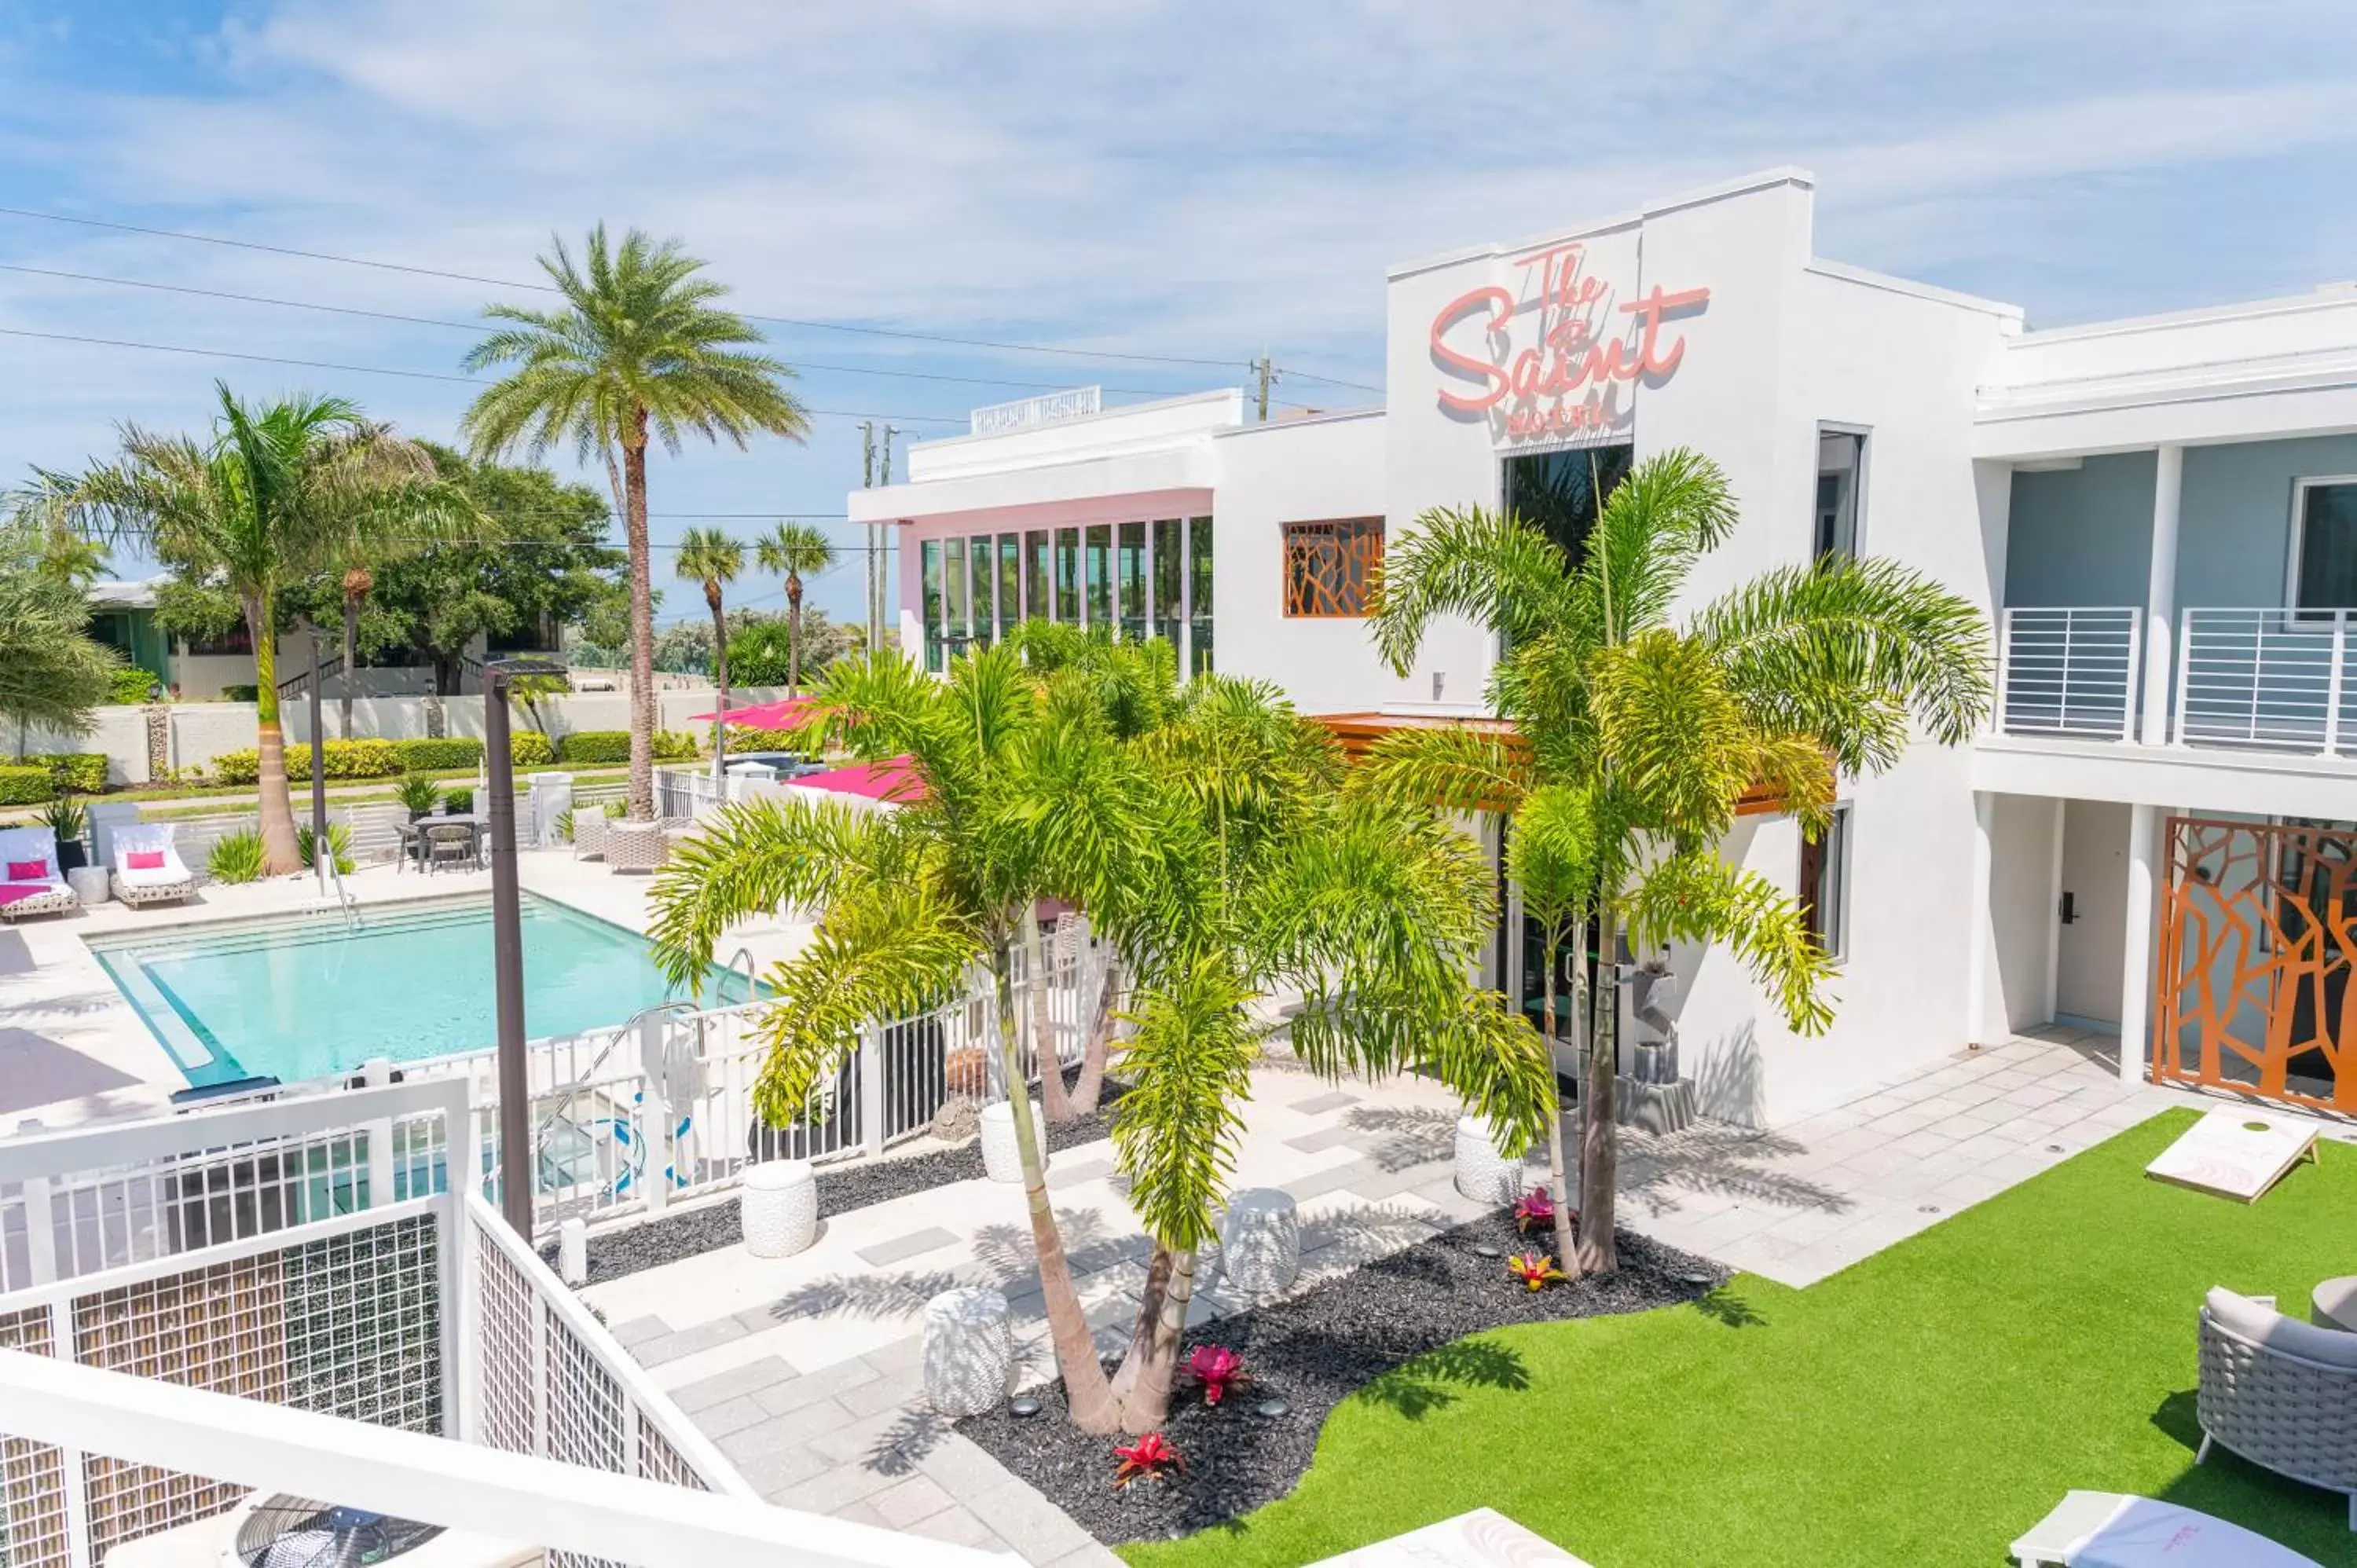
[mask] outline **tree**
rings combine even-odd
[[[371,461],[386,483],[374,492],[378,504],[336,543],[328,564],[339,587],[342,667],[339,692],[339,734],[350,738],[359,659],[359,628],[362,604],[375,585],[375,573],[390,562],[468,537],[468,529],[487,530],[491,526],[460,488],[445,479],[435,454],[425,444],[398,438],[385,426],[371,426],[368,446]]]
[[[274,648],[282,595],[330,566],[356,536],[392,519],[413,520],[446,504],[385,427],[369,421],[346,399],[303,395],[257,406],[245,403],[216,382],[220,411],[210,443],[156,435],[126,424],[118,460],[54,484],[45,508],[95,539],[135,542],[188,582],[222,587],[235,597],[254,645],[259,737],[259,806],[266,875],[296,872],[301,866],[286,782]]]
[[[834,547],[821,529],[807,523],[781,522],[757,542],[757,562],[762,572],[782,575],[788,603],[789,656],[789,695],[798,697],[802,671],[802,600],[804,575],[816,575],[832,568],[836,559]]]
[[[740,348],[762,340],[748,322],[716,304],[727,292],[673,240],[658,244],[635,229],[613,248],[601,223],[590,232],[579,267],[560,238],[539,262],[565,303],[554,311],[493,304],[485,316],[511,324],[479,342],[466,357],[466,368],[516,367],[472,403],[461,424],[478,458],[523,449],[535,458],[563,441],[583,460],[620,450],[620,484],[630,583],[631,676],[630,816],[641,822],[653,818],[651,737],[655,727],[646,464],[651,441],[676,456],[686,433],[743,447],[756,430],[802,441],[809,431],[806,411],[780,383],[794,372],[779,361]]]
[[[1516,726],[1515,746],[1467,728],[1402,734],[1377,743],[1367,775],[1370,788],[1515,818],[1509,830],[1545,840],[1520,862],[1534,881],[1586,881],[1596,951],[1611,966],[1623,929],[1639,952],[1675,942],[1722,942],[1763,986],[1796,1033],[1821,1033],[1833,1015],[1822,991],[1835,969],[1792,899],[1770,879],[1719,856],[1740,793],[1758,783],[1774,789],[1813,839],[1827,825],[1835,774],[1879,773],[1896,763],[1918,724],[1940,745],[1961,744],[1985,717],[1992,693],[1986,623],[1968,602],[1895,563],[1836,559],[1769,571],[1673,625],[1669,618],[1697,560],[1729,537],[1737,516],[1723,473],[1700,455],[1674,449],[1641,463],[1604,501],[1577,563],[1534,525],[1480,509],[1436,509],[1389,555],[1370,631],[1382,656],[1404,674],[1435,617],[1467,616],[1499,634],[1506,650],[1490,681],[1490,703]],[[1616,1269],[1613,985],[1598,984],[1591,993],[1580,1151],[1578,1264],[1587,1273]]]
[[[683,532],[674,565],[680,578],[700,582],[712,619],[714,643],[713,668],[716,690],[716,715],[727,710],[730,683],[727,653],[728,630],[723,595],[724,585],[734,581],[742,570],[745,552],[742,543],[720,529],[698,527]],[[714,718],[716,769],[723,751],[723,718]]]
[[[937,1004],[979,962],[990,975],[998,1026],[1000,1080],[1008,1090],[1043,1296],[1072,1420],[1092,1432],[1158,1424],[1166,1409],[1194,1266],[1228,1178],[1266,1002],[1279,992],[1303,998],[1290,1026],[1296,1051],[1320,1072],[1429,1065],[1512,1131],[1534,1132],[1548,1083],[1537,1036],[1466,981],[1469,960],[1488,929],[1487,874],[1471,844],[1426,809],[1340,794],[1335,746],[1260,688],[1211,677],[1169,698],[1149,726],[1125,735],[1089,671],[1040,675],[1002,647],[961,656],[940,682],[896,654],[837,664],[815,693],[815,730],[867,760],[908,756],[922,786],[890,814],[763,800],[729,807],[657,877],[652,933],[667,972],[692,980],[732,920],[785,907],[816,915],[813,941],[766,977],[780,1002],[759,1024],[770,1047],[755,1101],[770,1121],[795,1119],[814,1086],[830,1081],[864,1023]],[[1049,1207],[1018,1036],[1015,952],[1038,974],[1037,900],[1049,895],[1081,902],[1137,974],[1123,1068],[1133,1086],[1115,1112],[1115,1152],[1157,1246],[1129,1355],[1111,1380],[1098,1361]],[[1042,1048],[1042,1089],[1058,1074]]]
[[[798,642],[786,618],[760,616],[748,612],[733,613],[726,653],[732,680],[738,687],[787,686],[795,673],[795,655],[799,652],[801,674],[809,677],[845,655],[860,650],[861,628],[835,622],[820,607],[805,607]]]
[[[22,739],[34,724],[74,735],[89,730],[93,708],[109,702],[119,656],[86,636],[90,615],[86,582],[95,564],[80,551],[58,549],[35,518],[19,516],[0,525],[0,717],[15,722],[22,755]],[[38,485],[25,499],[27,511],[38,512]]]

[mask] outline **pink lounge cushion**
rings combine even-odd
[[[127,870],[161,870],[165,865],[165,856],[162,851],[135,851],[127,853],[124,863]]]
[[[58,890],[55,885],[45,881],[32,884],[17,883],[0,884],[0,907],[21,900],[51,895]]]
[[[2281,1314],[2267,1305],[2222,1288],[2212,1288],[2204,1300],[2212,1322],[2226,1333],[2280,1353],[2321,1365],[2357,1371],[2357,1334],[2322,1328]]]
[[[50,877],[47,859],[36,859],[29,861],[11,861],[7,863],[6,875],[11,883],[31,882],[46,882]]]

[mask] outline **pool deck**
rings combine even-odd
[[[86,946],[87,940],[272,916],[332,912],[336,903],[319,898],[310,875],[240,886],[207,886],[187,905],[135,908],[111,901],[66,916],[35,917],[0,927],[0,1131],[30,1117],[50,1127],[161,1108],[188,1081]],[[637,932],[646,929],[647,876],[617,875],[600,863],[576,860],[568,851],[520,854],[521,883],[525,889]],[[366,907],[490,891],[489,872],[421,874],[387,865],[361,868],[344,880],[356,901]],[[757,963],[764,966],[795,950],[807,935],[806,924],[782,921],[732,929],[730,942],[749,948]]]

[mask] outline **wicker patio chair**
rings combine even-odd
[[[436,824],[421,823],[426,847],[427,868],[429,872],[446,865],[473,870],[478,859],[476,832],[471,825],[460,823]]]
[[[574,810],[573,836],[576,859],[599,859],[605,855],[608,828],[610,824],[602,802],[576,803]]]
[[[637,822],[619,820],[608,824],[605,841],[605,860],[616,873],[650,873],[659,868],[668,857],[670,842],[661,822]]]
[[[13,920],[29,916],[70,913],[80,908],[80,901],[59,872],[53,832],[47,826],[39,825],[0,830],[0,919]]]
[[[2213,1442],[2257,1466],[2306,1484],[2350,1495],[2350,1528],[2357,1531],[2357,1335],[2321,1328],[2279,1314],[2268,1304],[2212,1288],[2200,1314],[2198,1422],[2204,1434],[2197,1464]]]
[[[196,881],[178,854],[173,823],[142,823],[116,827],[112,836],[111,891],[117,900],[133,908],[153,903],[182,901],[195,896]]]

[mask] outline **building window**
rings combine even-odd
[[[1087,612],[1085,624],[1092,629],[1112,634],[1112,527],[1108,524],[1095,524],[1086,529],[1085,572]]]
[[[1141,641],[1146,634],[1147,602],[1146,597],[1146,524],[1140,521],[1119,524],[1115,585],[1122,639]]]
[[[2305,610],[2357,609],[2357,477],[2301,480],[2296,490],[2295,584],[2296,607]]]
[[[1190,519],[1188,528],[1189,573],[1188,595],[1189,639],[1187,667],[1190,674],[1211,673],[1213,669],[1213,546],[1212,520],[1207,516]]]
[[[1183,525],[1178,520],[1159,520],[1153,524],[1151,575],[1153,581],[1152,633],[1168,640],[1175,651],[1183,645],[1183,598],[1181,585],[1185,560],[1182,542]]]
[[[942,554],[942,542],[929,538],[920,542],[921,581],[921,610],[926,669],[939,673],[944,669],[944,656],[942,639],[943,606]]]
[[[1078,626],[1081,621],[1079,582],[1080,531],[1075,527],[1056,530],[1055,618],[1060,623]]]
[[[1043,530],[1026,532],[1028,577],[1024,603],[1026,617],[1042,619],[1053,619],[1051,595],[1053,570],[1050,534]]]
[[[1813,559],[1822,562],[1830,558],[1855,559],[1858,551],[1865,435],[1857,432],[1819,430]]]
[[[1846,956],[1846,867],[1852,809],[1837,806],[1823,833],[1814,841],[1803,840],[1798,899],[1803,922],[1829,957],[1838,960]]]
[[[995,639],[996,605],[993,535],[974,536],[970,542],[969,564],[972,585],[972,634],[976,646],[987,646]]]
[[[952,538],[944,542],[945,604],[946,607],[944,640],[948,657],[952,660],[966,651],[970,644],[968,579],[965,542],[963,538]]]
[[[1284,528],[1285,560],[1284,612],[1287,617],[1340,618],[1365,616],[1380,575],[1384,542],[1384,521],[1379,517],[1285,523]]]
[[[1022,618],[1021,539],[1015,533],[998,535],[997,632],[1002,640],[1011,632]]]

